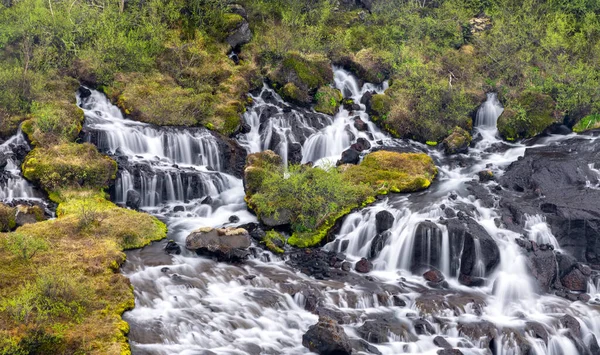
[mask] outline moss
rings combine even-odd
[[[392,71],[392,67],[390,64],[392,57],[390,53],[385,51],[378,51],[372,48],[363,48],[355,54],[345,58],[342,58],[340,61],[345,67],[359,77],[367,82],[378,84],[380,84],[389,77]]]
[[[390,110],[392,101],[390,97],[386,95],[382,94],[376,94],[371,97],[368,109],[373,114],[380,117],[386,116]]]
[[[11,230],[15,228],[16,226],[15,215],[16,217],[16,208],[11,207],[4,204],[0,203],[0,232],[6,232]]]
[[[335,115],[339,109],[342,99],[342,95],[340,91],[336,89],[326,86],[326,87],[320,87],[315,96],[315,99],[317,103],[313,109],[318,112],[324,113],[330,115]]]
[[[275,231],[267,231],[265,236],[262,241],[268,249],[274,253],[279,254],[285,253],[281,246],[285,245],[286,240],[284,236],[279,233]]]
[[[507,106],[498,120],[497,126],[499,131],[503,138],[510,140],[528,138],[538,135],[551,124],[559,122],[561,115],[555,112],[556,103],[550,96],[544,94],[531,91],[526,91],[514,97],[509,97]]]
[[[29,153],[23,162],[23,173],[26,178],[36,183],[49,192],[76,187],[80,188],[101,189],[107,187],[110,180],[115,178],[117,167],[116,162],[98,152],[95,146],[87,144],[66,143],[48,148],[36,148]]]
[[[600,114],[593,114],[587,116],[582,119],[576,124],[573,127],[573,131],[578,133],[586,131],[600,128]]]
[[[446,137],[447,138],[443,141],[445,152],[446,154],[450,154],[465,153],[467,150],[472,138],[470,134],[465,130],[457,126],[453,130],[450,136]]]
[[[296,102],[307,103],[311,101],[311,99],[307,92],[300,89],[293,83],[290,82],[285,84],[281,90],[281,93],[283,97],[291,101]]]

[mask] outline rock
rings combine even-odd
[[[169,254],[174,254],[178,255],[181,254],[181,249],[179,245],[174,241],[173,240],[169,240],[165,246],[164,248],[166,253]]]
[[[252,33],[250,29],[249,24],[245,19],[239,24],[237,28],[232,31],[226,39],[226,41],[232,49],[236,49],[240,47],[245,44],[249,43],[252,38]]]
[[[211,227],[202,227],[192,232],[186,239],[186,249],[207,253],[217,256],[218,260],[233,261],[237,261],[245,259],[249,254],[247,248],[251,245],[249,233],[244,228],[220,228],[216,229]]]
[[[444,276],[441,271],[440,271],[436,269],[431,269],[429,270],[423,274],[424,279],[431,282],[438,283],[444,281]]]
[[[265,226],[272,228],[286,225],[291,222],[292,212],[287,209],[278,209],[275,214],[269,215],[263,214],[259,216],[261,221]]]
[[[484,182],[493,181],[494,179],[494,175],[492,171],[488,169],[480,171],[477,174],[479,178],[479,181],[483,183]]]
[[[376,347],[362,339],[350,339],[350,341],[354,350],[358,351],[361,353],[366,353],[378,355],[382,355],[382,354]]]
[[[572,291],[581,292],[586,292],[587,288],[588,277],[586,277],[578,268],[574,268],[560,279],[563,286]]]
[[[442,349],[437,351],[437,355],[463,355],[464,353],[458,349]]]
[[[91,96],[92,94],[91,90],[85,87],[81,86],[78,89],[78,94],[81,99],[85,99]]]
[[[354,127],[359,131],[367,131],[368,129],[368,125],[358,116],[353,119],[354,121]]]
[[[206,196],[201,202],[201,204],[207,204],[209,205],[213,203],[213,200],[211,196]]]
[[[382,233],[382,232],[386,231],[392,227],[395,220],[394,216],[390,212],[386,210],[382,210],[376,214],[376,230],[378,234]]]
[[[14,221],[17,227],[19,227],[28,224],[33,224],[37,222],[42,221],[47,219],[45,215],[43,207],[39,205],[35,204],[29,205],[24,204],[20,204],[16,206],[16,212]]]
[[[518,230],[523,229],[527,215],[543,215],[562,249],[580,262],[592,264],[600,264],[600,196],[600,190],[585,187],[587,181],[597,181],[597,174],[589,168],[589,164],[600,161],[600,141],[596,140],[583,143],[581,139],[571,138],[552,145],[527,149],[523,158],[512,163],[499,180],[500,185],[506,188],[501,193],[500,207],[502,208],[503,220],[509,229]]]
[[[245,122],[240,125],[240,130],[238,131],[242,134],[246,134],[250,132],[251,130],[251,126],[247,123]]]
[[[557,263],[554,251],[548,249],[544,250],[537,248],[530,247],[528,251],[526,246],[522,246],[526,259],[526,265],[530,274],[536,282],[538,286],[538,290],[545,293],[549,292],[550,288],[554,283],[557,277],[558,272],[557,269]],[[533,246],[533,242],[527,243],[520,239],[521,244]]]
[[[564,315],[560,320],[561,323],[563,327],[567,328],[572,335],[574,337],[577,339],[581,339],[582,334],[581,333],[581,327],[577,319],[570,315]]]
[[[132,209],[137,210],[138,210],[141,204],[141,196],[139,192],[135,190],[129,190],[127,191],[126,200],[126,206]]]
[[[185,207],[180,205],[176,206],[175,206],[173,210],[175,212],[181,212],[185,211]]]
[[[342,152],[341,158],[337,163],[336,165],[351,164],[358,164],[360,160],[360,153],[356,150],[352,148],[350,148]]]
[[[419,222],[416,228],[413,243],[411,262],[412,260],[411,268],[427,266],[441,267],[441,261],[442,257],[441,253],[442,245],[442,231],[436,224],[430,221]]]
[[[8,159],[6,155],[4,153],[0,152],[0,169],[4,169],[8,163]]]
[[[370,143],[367,139],[363,138],[358,138],[356,143],[352,144],[351,147],[353,149],[359,152],[370,149],[371,148],[371,144]]]
[[[364,258],[363,258],[357,262],[355,266],[355,270],[360,273],[366,273],[370,272],[373,266],[371,262],[368,260]]]
[[[347,272],[351,270],[351,263],[349,262],[343,262],[341,266],[341,268],[342,270]]]
[[[426,320],[422,318],[418,319],[416,319],[413,323],[414,328],[416,333],[419,335],[428,335],[435,334],[435,328]]]
[[[418,339],[414,334],[410,332],[408,324],[400,322],[397,318],[383,315],[378,315],[377,319],[370,319],[365,321],[361,326],[356,329],[357,334],[366,341],[377,344],[384,343],[390,341],[389,335],[392,334],[397,337],[396,341],[400,339],[400,341],[415,341]]]
[[[433,340],[433,342],[435,345],[444,349],[451,349],[452,347],[445,338],[444,338],[440,336],[436,336]]]
[[[460,335],[466,336],[470,339],[475,342],[479,342],[483,348],[490,348],[490,343],[498,336],[498,331],[493,323],[486,321],[478,321],[474,322],[462,322],[458,324],[457,329]]]
[[[340,325],[330,318],[324,317],[320,317],[318,323],[309,327],[308,331],[302,336],[302,344],[311,351],[321,355],[348,355],[352,353],[352,348],[349,339]]]
[[[442,145],[446,154],[449,155],[462,153],[466,153],[471,142],[471,135],[465,130],[457,126],[450,135],[443,140]]]
[[[370,102],[373,95],[377,93],[374,91],[368,91],[364,93],[360,100],[360,103],[364,105],[368,105]]]
[[[369,258],[371,260],[376,258],[383,249],[387,243],[391,234],[389,231],[385,231],[385,232],[377,234],[372,240],[370,249]]]
[[[288,163],[295,164],[300,164],[302,161],[302,146],[300,143],[294,142],[296,143],[290,143],[288,149]]]
[[[229,218],[229,222],[232,223],[237,223],[241,220],[240,219],[239,217],[235,215],[231,215]]]
[[[320,317],[326,317],[334,320],[339,324],[348,324],[352,323],[352,319],[350,316],[339,310],[323,307],[317,307],[315,313]]]

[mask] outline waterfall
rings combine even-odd
[[[496,93],[487,93],[487,97],[486,101],[482,104],[477,113],[476,116],[475,126],[480,128],[489,129],[495,130],[497,121],[504,109],[498,99]]]
[[[18,157],[17,151],[21,151],[23,155],[30,149],[20,128],[17,133],[0,145],[0,162],[4,161],[5,163],[3,170],[0,170],[0,201],[23,200],[33,199],[40,200],[41,195],[35,191],[31,184],[22,177],[20,167],[22,157]]]

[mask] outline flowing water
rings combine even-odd
[[[558,321],[565,314],[574,316],[580,324],[583,342],[587,345],[600,334],[600,314],[595,306],[536,293],[519,247],[512,241],[520,235],[504,228],[497,221],[500,216],[496,204],[476,199],[471,190],[478,171],[489,168],[499,177],[508,165],[524,154],[526,147],[521,144],[507,144],[497,138],[495,123],[503,109],[494,94],[489,94],[476,118],[478,143],[460,158],[463,164],[421,144],[391,139],[369,121],[364,105],[356,105],[352,111],[342,108],[332,117],[289,105],[266,86],[251,95],[253,103],[244,116],[249,129],[237,139],[250,153],[272,148],[288,162],[331,164],[358,138],[365,138],[374,146],[401,146],[428,152],[439,166],[439,177],[426,192],[392,195],[346,217],[335,241],[323,249],[344,252],[351,262],[363,257],[373,259],[374,268],[366,278],[353,272],[343,280],[317,280],[296,271],[275,255],[256,249],[253,257],[242,265],[221,263],[185,250],[179,255],[166,255],[162,242],[129,253],[123,271],[135,288],[136,307],[123,316],[131,325],[130,340],[134,354],[296,354],[309,352],[302,344],[302,335],[319,317],[306,310],[318,298],[320,308],[343,315],[346,334],[357,339],[366,320],[387,319],[403,331],[390,332],[388,341],[369,345],[372,353],[393,354],[405,353],[436,354],[439,348],[432,339],[439,334],[465,354],[487,354],[490,348],[497,354],[519,354],[528,346],[533,354],[578,354],[579,350]],[[245,205],[242,181],[227,173],[220,146],[213,135],[202,129],[161,128],[128,120],[97,91],[79,102],[86,115],[86,137],[103,151],[115,156],[120,166],[113,196],[116,202],[125,203],[133,195],[140,195],[140,208],[158,216],[169,225],[169,238],[183,245],[189,232],[199,227],[231,225],[230,216],[238,216],[239,224],[256,221]],[[500,261],[494,272],[487,272],[482,257],[487,251],[479,238],[474,240],[473,276],[483,277],[479,287],[465,287],[457,281],[459,266],[449,235],[450,226],[441,222],[449,210],[467,212],[499,247]],[[418,251],[425,263],[436,265],[447,277],[448,288],[441,290],[429,287],[418,272],[414,273],[413,254]],[[366,91],[380,91],[385,88],[366,84],[360,88],[355,78],[341,69],[335,69],[335,86],[357,103]],[[530,239],[559,246],[542,216],[528,216],[526,227]],[[376,214],[381,211],[389,211],[395,220],[386,239],[381,239],[376,230]],[[476,331],[491,323],[498,332],[491,346]],[[425,321],[431,324],[433,335],[418,331],[416,323]],[[531,324],[536,324],[548,333],[546,341],[535,336]],[[536,144],[558,144],[563,137],[550,137]],[[354,125],[356,117],[364,122],[367,129],[360,130]],[[492,193],[492,182],[476,186]],[[382,244],[379,253],[372,252],[374,242]],[[600,286],[590,283],[589,290],[593,295]],[[417,234],[427,242],[416,245]],[[370,353],[363,342],[361,353]]]
[[[31,184],[26,181],[22,176],[20,168],[21,160],[29,149],[29,146],[19,127],[18,132],[0,145],[0,158],[7,163],[0,172],[0,201],[9,202],[15,200],[41,200],[41,195],[35,191]]]

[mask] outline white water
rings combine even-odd
[[[0,145],[0,154],[4,155],[7,159],[7,163],[4,168],[4,172],[0,171],[0,201],[9,201],[17,199],[25,200],[30,199],[40,200],[39,194],[36,194],[31,184],[30,184],[21,176],[20,163],[14,155],[14,150],[18,147],[28,147],[27,143],[20,128],[19,128],[18,132]]]
[[[357,284],[334,281],[319,281],[297,272],[269,253],[261,253],[241,266],[219,263],[184,250],[179,256],[166,256],[158,244],[130,253],[123,271],[135,287],[136,307],[124,316],[131,325],[130,338],[134,354],[296,354],[309,352],[301,344],[302,335],[318,318],[304,308],[311,296],[318,295],[325,307],[343,312],[350,320],[344,327],[347,334],[355,339],[364,320],[391,317],[408,328],[408,336],[391,335],[389,342],[372,345],[384,354],[414,353],[435,355],[439,348],[433,344],[433,335],[417,335],[411,321],[422,318],[431,323],[436,333],[466,354],[488,354],[484,344],[460,330],[462,326],[483,320],[491,322],[502,332],[495,344],[496,354],[520,354],[518,344],[509,330],[521,333],[536,354],[578,354],[577,349],[560,328],[557,319],[564,314],[574,315],[580,322],[585,342],[593,335],[600,336],[600,315],[596,310],[579,302],[572,303],[554,296],[536,294],[517,245],[512,241],[519,235],[496,225],[497,211],[471,196],[465,185],[490,163],[495,175],[501,175],[504,168],[524,153],[526,147],[515,143],[500,152],[487,150],[501,141],[496,137],[495,121],[502,110],[494,95],[490,95],[478,114],[479,132],[483,138],[467,155],[470,166],[463,168],[436,151],[429,152],[439,164],[439,181],[426,192],[391,197],[346,217],[336,241],[325,248],[340,250],[345,242],[349,261],[368,256],[375,233],[375,214],[383,209],[391,212],[395,218],[386,246],[374,260],[373,283],[363,285],[361,275],[353,279]],[[113,153],[118,149],[132,161],[151,166],[142,178],[124,169],[117,183],[116,199],[123,203],[129,189],[141,192],[147,210],[160,216],[169,226],[169,236],[182,246],[188,233],[199,226],[226,226],[231,215],[239,216],[241,224],[256,220],[246,209],[241,179],[218,172],[208,172],[204,165],[220,166],[217,152],[210,149],[210,137],[196,134],[190,136],[126,120],[98,93],[82,104],[86,112],[86,127],[104,133],[98,144]],[[291,144],[301,144],[302,161],[334,161],[358,137],[366,137],[374,146],[380,138],[392,144],[404,144],[389,139],[369,121],[363,107],[355,113],[368,124],[370,134],[354,130],[350,114],[343,108],[333,117],[284,108],[285,103],[265,86],[244,117],[252,130],[238,139],[251,152],[272,148],[287,160]],[[448,230],[439,220],[444,216],[442,204],[457,211],[467,206],[476,221],[494,238],[500,249],[500,266],[486,278],[485,286],[469,288],[459,284],[453,271]],[[425,220],[436,224],[441,232],[442,243],[438,267],[446,276],[452,291],[445,291],[441,298],[447,302],[454,297],[456,305],[438,304],[420,274],[410,274],[411,258],[417,225]],[[186,202],[184,175],[190,171],[217,176],[224,184]],[[361,93],[372,88],[368,85],[359,89],[356,80],[341,70],[335,70],[336,85],[348,97],[359,99]],[[551,239],[540,218],[532,216],[527,228],[531,239],[542,241]],[[526,321],[540,322],[550,332],[548,344],[525,331]],[[157,141],[182,147],[180,151],[159,147]],[[406,302],[406,307],[393,306],[392,294]],[[212,196],[213,203],[200,205],[204,196]],[[173,205],[183,205],[186,211],[174,212]],[[413,144],[416,149],[429,149],[419,144]],[[163,188],[159,188],[159,176],[163,177]],[[173,167],[176,161],[186,166]],[[434,231],[426,235],[432,240]],[[550,138],[547,143],[561,138]]]

